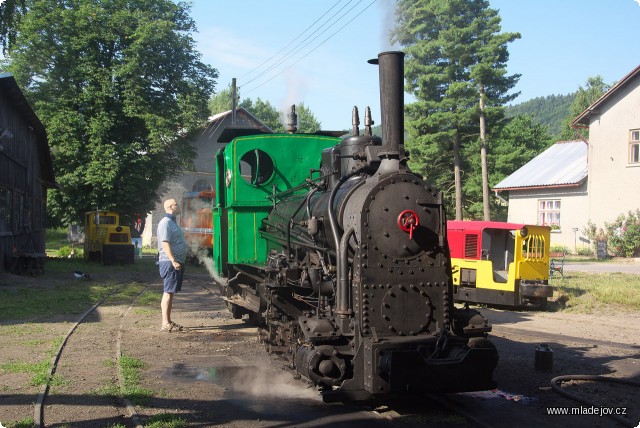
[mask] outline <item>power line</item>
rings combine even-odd
[[[323,14],[290,42],[282,48],[272,56],[259,65],[243,75],[239,77],[241,79],[251,74],[280,54],[284,50],[292,44],[299,38],[309,30],[319,21],[325,16],[343,0],[339,0],[332,6]]]
[[[353,0],[351,0],[335,13],[324,23],[312,33],[286,53],[280,61],[272,65],[260,74],[244,84],[247,85],[263,76],[272,70],[288,60],[294,55],[302,49],[303,49],[342,19],[358,5],[364,0],[359,0],[355,5],[344,14],[337,19],[329,26],[300,48],[299,47],[315,34],[334,18],[338,14],[348,6]]]
[[[350,20],[324,40],[313,48],[303,56],[296,61],[285,68],[267,80],[260,84],[249,89],[244,92],[245,95],[255,90],[269,82],[304,59],[343,29],[354,20],[364,12],[378,0],[373,0],[363,9],[359,12]],[[266,72],[261,75],[257,77],[246,84],[257,79],[266,73]],[[276,65],[278,65],[285,61],[282,61]],[[353,8],[347,12],[348,14]],[[307,46],[310,42],[302,48]],[[359,4],[363,0],[360,0]],[[343,17],[347,15],[345,14]],[[312,41],[316,39],[314,38]]]

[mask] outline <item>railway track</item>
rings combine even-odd
[[[51,360],[46,384],[42,385],[34,407],[34,425],[38,428],[53,424],[66,423],[65,416],[68,410],[65,406],[74,406],[73,401],[70,396],[51,396],[50,391],[57,386],[51,384],[55,379],[54,375],[63,371],[70,373],[73,369],[74,363],[87,364],[88,360],[79,359],[86,329],[90,324],[96,322],[96,314],[98,310],[116,296],[126,296],[124,301],[119,301],[115,311],[110,314],[103,314],[97,317],[105,337],[115,338],[115,340],[105,340],[103,351],[98,355],[92,355],[94,359],[102,357],[104,361],[114,360],[112,378],[117,379],[117,388],[112,391],[112,395],[95,398],[96,401],[103,401],[102,405],[111,406],[114,420],[129,418],[137,426],[141,426],[137,419],[135,409],[131,402],[120,393],[124,381],[120,363],[123,324],[126,320],[128,314],[138,298],[150,288],[146,285],[141,292],[131,295],[125,292],[128,286],[142,283],[141,278],[134,274],[132,278],[118,283],[113,291],[83,312],[71,326]]]

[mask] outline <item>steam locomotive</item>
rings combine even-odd
[[[360,135],[358,111],[354,107],[352,135],[342,139],[321,132],[317,134],[273,134],[253,135],[245,129],[216,155],[216,197],[213,212],[214,234],[214,266],[227,306],[235,318],[246,316],[260,326],[260,337],[268,351],[288,358],[291,368],[318,386],[325,401],[375,400],[406,393],[475,391],[494,388],[493,373],[498,361],[497,351],[486,335],[492,328],[477,311],[455,308],[443,195],[408,168],[404,148],[403,52],[385,52],[368,62],[379,65],[382,118],[382,138],[371,135],[371,111],[365,111],[364,133]]]

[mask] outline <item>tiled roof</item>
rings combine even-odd
[[[537,156],[493,187],[494,190],[506,190],[537,187],[561,187],[581,184],[588,176],[587,162],[588,146],[584,141],[562,141],[556,143]]]
[[[249,119],[256,123],[257,127],[264,130],[264,131],[272,133],[273,131],[259,119],[243,107],[238,107],[236,110],[237,113],[246,115]],[[228,110],[208,117],[207,122],[207,126],[216,125],[219,120],[223,119],[232,114],[232,110]]]

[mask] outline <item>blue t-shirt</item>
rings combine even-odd
[[[187,245],[182,230],[176,222],[175,216],[169,214],[165,214],[158,224],[157,233],[159,256],[159,261],[168,261],[170,260],[168,256],[162,248],[162,242],[164,241],[168,242],[175,260],[181,263],[185,263],[187,254]]]

